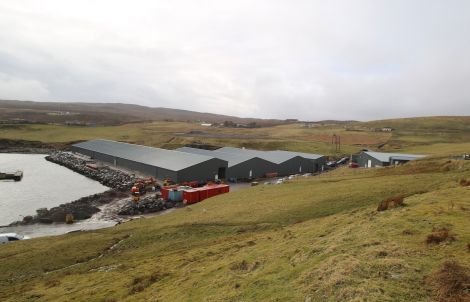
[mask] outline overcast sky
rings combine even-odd
[[[158,107],[177,108],[242,116],[272,118],[297,118],[306,120],[337,119],[369,120],[392,117],[435,115],[470,115],[470,0],[440,0],[369,0],[320,1],[310,0],[155,0],[151,1],[85,0],[13,0],[0,2],[0,98],[47,101],[125,102]]]

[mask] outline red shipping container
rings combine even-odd
[[[199,194],[199,200],[201,201],[208,198],[209,196],[208,197],[208,192],[207,187],[200,187],[202,188],[198,188]]]
[[[231,188],[227,185],[223,185],[221,186],[222,192],[223,193],[229,193],[230,189]]]
[[[199,196],[200,194],[199,190],[195,189],[191,189],[193,190],[187,190],[183,191],[183,199],[186,200],[187,204],[191,204],[199,202],[200,200]]]
[[[207,188],[208,198],[218,195],[217,191],[218,191],[217,187],[214,187],[212,186]]]
[[[192,189],[186,190],[183,191],[183,199],[186,200],[187,204],[191,204],[199,202],[205,199],[229,192],[229,185],[221,184],[219,185],[214,185],[201,187]],[[162,191],[162,197],[163,195],[163,189]]]

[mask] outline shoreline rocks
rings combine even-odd
[[[49,209],[45,208],[36,209],[37,214],[33,216],[25,216],[22,221],[17,221],[10,224],[9,226],[25,225],[37,223],[47,224],[54,223],[66,223],[66,215],[73,215],[74,220],[82,220],[91,218],[93,214],[100,212],[99,206],[109,203],[117,199],[128,198],[129,194],[112,189],[105,192],[84,197],[71,202],[62,204],[56,207],[53,207]]]
[[[138,203],[131,201],[128,202],[119,210],[118,215],[122,215],[129,216],[145,214],[153,213],[165,210],[170,208],[177,207],[182,207],[184,203],[180,202],[164,201],[163,199],[157,198],[153,196],[145,196],[140,199]]]
[[[106,186],[122,191],[129,191],[135,182],[136,178],[124,172],[111,169],[108,167],[101,167],[97,169],[92,169],[87,166],[87,161],[77,157],[70,153],[58,151],[56,151],[46,157],[46,160],[61,165],[87,177],[95,180]]]

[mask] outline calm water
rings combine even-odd
[[[22,170],[24,174],[23,180],[19,182],[9,181],[0,181],[0,225],[5,225],[17,220],[21,220],[23,215],[34,215],[36,209],[43,207],[51,208],[57,205],[75,200],[85,196],[106,191],[108,188],[95,181],[85,177],[66,168],[45,160],[45,155],[33,154],[4,154],[0,153],[0,171],[10,172],[18,170]]]

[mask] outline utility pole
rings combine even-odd
[[[341,138],[335,134],[333,134],[331,142],[332,146],[332,151],[336,153],[341,151]]]

